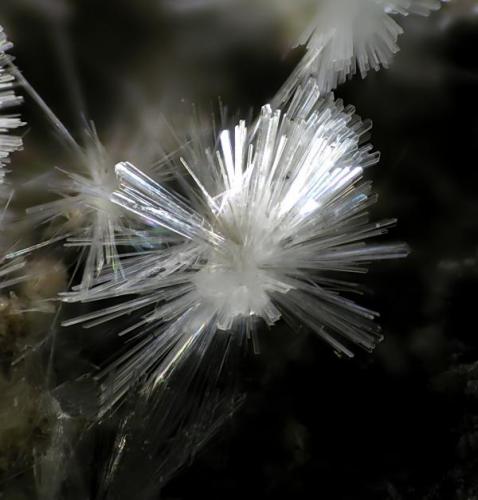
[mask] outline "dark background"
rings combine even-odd
[[[478,18],[472,15],[473,2],[457,1],[429,19],[409,18],[393,68],[345,83],[335,94],[356,106],[360,116],[374,120],[372,142],[382,153],[382,163],[371,172],[380,199],[375,209],[375,217],[397,217],[400,223],[388,238],[408,242],[413,252],[406,261],[375,265],[365,280],[369,291],[363,302],[380,313],[386,339],[372,356],[361,352],[351,361],[338,359],[318,338],[300,331],[291,333],[280,327],[262,335],[262,356],[245,360],[244,377],[249,396],[242,410],[209,445],[191,466],[179,474],[165,489],[164,498],[274,498],[463,500],[478,498],[478,373],[477,302],[478,272],[478,104]],[[212,8],[178,14],[157,2],[117,0],[85,0],[68,3],[2,0],[0,19],[14,43],[17,64],[47,102],[74,132],[78,127],[77,112],[82,109],[104,135],[121,120],[132,121],[150,101],[173,113],[180,98],[210,105],[220,96],[230,110],[257,108],[273,95],[300,55],[300,49],[286,56],[284,20],[247,21],[216,15]],[[25,139],[25,152],[16,158],[16,177],[21,178],[46,168],[60,159],[55,140],[40,113],[29,103],[23,111],[30,127]]]

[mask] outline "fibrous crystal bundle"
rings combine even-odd
[[[87,293],[89,300],[135,294],[139,297],[67,322],[71,324],[80,321],[93,325],[147,308],[145,314],[120,334],[133,337],[136,341],[104,372],[105,390],[114,403],[124,395],[140,372],[159,382],[180,362],[197,353],[197,344],[231,331],[239,340],[255,342],[258,321],[272,327],[283,318],[295,325],[303,324],[316,333],[340,353],[351,356],[354,343],[370,351],[381,337],[374,320],[377,314],[342,296],[341,292],[352,292],[358,285],[344,278],[349,273],[362,273],[369,262],[405,256],[408,248],[401,244],[365,244],[367,240],[385,233],[396,221],[369,222],[368,209],[376,200],[370,181],[363,180],[364,172],[378,162],[378,153],[360,142],[371,124],[356,117],[353,107],[346,107],[330,95],[323,99],[316,84],[311,81],[299,90],[284,110],[264,106],[257,121],[249,125],[242,121],[232,129],[220,132],[217,146],[203,151],[193,149],[179,161],[187,174],[184,192],[178,193],[152,180],[131,163],[120,163],[115,167],[121,188],[113,194],[113,201],[156,229],[164,230],[167,243],[157,249],[126,258],[122,265],[124,279],[104,278]]]
[[[9,69],[9,58],[7,51],[13,46],[7,39],[2,27],[0,25],[0,267],[0,288],[5,288],[17,282],[17,280],[12,278],[12,274],[20,270],[23,266],[23,262],[11,263],[4,264],[5,257],[9,249],[5,228],[8,208],[12,195],[11,190],[5,184],[6,167],[10,160],[10,154],[18,150],[22,147],[22,140],[19,136],[12,135],[11,131],[23,125],[20,118],[17,114],[13,114],[12,108],[20,103],[22,99],[14,93],[15,78]]]
[[[31,269],[24,273],[24,254],[58,242],[80,249],[71,270],[73,287],[57,297],[67,303],[88,303],[88,312],[65,319],[62,326],[113,327],[124,343],[99,367],[79,378],[100,387],[93,424],[102,424],[122,405],[123,413],[101,482],[104,498],[118,498],[128,490],[124,474],[133,467],[143,470],[145,498],[151,495],[204,444],[241,401],[229,379],[243,346],[260,353],[260,331],[285,321],[292,331],[303,327],[325,341],[339,356],[352,357],[358,347],[371,352],[383,336],[376,321],[379,314],[351,299],[362,290],[358,279],[374,261],[406,257],[409,248],[403,244],[376,241],[397,223],[395,219],[373,221],[368,212],[377,200],[368,170],[379,162],[379,153],[367,142],[372,123],[357,116],[354,107],[346,106],[329,92],[351,75],[389,66],[402,30],[392,15],[427,14],[440,5],[434,0],[323,0],[314,3],[313,21],[296,41],[306,46],[306,55],[278,93],[263,106],[255,119],[238,121],[231,127],[225,125],[216,133],[211,126],[206,132],[196,124],[180,136],[189,136],[173,153],[158,157],[161,139],[147,133],[141,142],[142,155],[129,155],[127,146],[116,152],[104,147],[90,124],[81,146],[18,72],[6,53],[10,46],[0,27],[0,184],[11,153],[21,148],[22,140],[10,132],[23,124],[9,109],[20,102],[13,89],[17,77],[49,117],[67,145],[72,163],[56,169],[49,186],[57,198],[28,209],[28,219],[45,230],[41,242],[21,252],[0,247],[0,288],[7,290],[34,276]],[[50,477],[57,458],[69,447],[61,440],[63,420],[52,445],[37,465],[44,478]],[[50,499],[61,492],[60,477],[43,488]],[[147,449],[147,467],[137,460]],[[217,381],[225,376],[227,390]]]
[[[12,108],[21,102],[21,97],[17,96],[14,91],[15,79],[13,75],[9,70],[9,57],[6,52],[13,46],[7,39],[3,30],[0,25],[0,184],[4,182],[4,177],[6,173],[5,168],[9,161],[9,157],[11,153],[21,148],[22,144],[21,138],[10,133],[13,130],[23,125],[18,115],[12,113]]]
[[[68,153],[68,159],[54,170],[48,181],[48,189],[55,196],[54,200],[28,208],[27,213],[30,220],[44,229],[44,245],[65,239],[65,246],[77,249],[77,270],[81,277],[80,283],[75,284],[76,295],[81,296],[101,274],[106,265],[117,274],[121,274],[121,264],[118,252],[122,246],[132,244],[134,238],[138,237],[140,228],[137,223],[135,228],[129,224],[127,214],[111,201],[111,196],[117,184],[113,166],[120,159],[140,160],[148,172],[154,173],[160,178],[167,177],[167,168],[158,169],[157,163],[164,163],[164,159],[157,135],[157,129],[161,130],[159,119],[154,120],[147,116],[134,130],[120,131],[120,139],[106,145],[102,143],[93,124],[86,124],[80,141],[76,140],[51,111],[47,109],[51,121],[59,132],[62,146]],[[42,107],[48,106],[40,100]]]
[[[415,1],[411,0],[322,0],[318,5],[317,16],[306,35],[301,41],[307,45],[308,52],[301,64],[302,69],[314,74],[320,89],[325,92],[330,91],[358,71],[363,78],[370,70],[378,70],[382,67],[389,67],[393,57],[399,50],[397,39],[404,31],[391,14],[407,15],[411,13],[426,15],[439,8],[441,2],[434,0]]]
[[[89,287],[94,278],[100,274],[104,266],[109,265],[117,271],[119,263],[117,246],[121,243],[121,235],[128,233],[123,214],[109,199],[115,187],[114,163],[93,129],[88,131],[85,147],[81,147],[74,142],[73,155],[73,168],[69,169],[58,168],[55,176],[50,183],[50,189],[60,198],[28,209],[29,217],[37,223],[47,225],[50,232],[51,240],[66,239],[68,246],[80,248],[79,262],[84,264],[81,281],[77,288],[79,294]]]

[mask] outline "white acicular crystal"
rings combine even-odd
[[[315,77],[322,92],[327,92],[333,89],[358,71],[363,78],[371,70],[378,70],[382,67],[389,68],[394,54],[399,50],[397,39],[404,31],[392,15],[406,15],[411,14],[426,15],[440,7],[440,0],[317,0],[316,16],[298,42],[307,46],[307,53],[298,69],[299,77],[310,75]]]
[[[56,200],[31,207],[27,210],[30,221],[34,224],[48,226],[46,233],[47,237],[42,245],[64,240],[66,246],[81,249],[75,272],[84,264],[80,283],[74,286],[72,294],[81,298],[83,294],[101,274],[105,266],[109,266],[116,273],[121,273],[121,264],[119,256],[119,247],[134,244],[133,240],[138,234],[137,228],[129,226],[127,214],[111,201],[111,196],[117,185],[114,167],[117,161],[127,158],[140,163],[152,173],[162,166],[158,159],[164,160],[164,153],[156,138],[165,125],[158,117],[154,118],[147,113],[139,115],[141,122],[135,126],[111,126],[112,131],[106,147],[100,140],[93,122],[86,126],[81,143],[77,141],[43,100],[23,77],[19,75],[24,86],[48,118],[69,153],[68,166],[54,169],[48,175],[48,188],[57,196]],[[167,169],[162,168],[162,177]]]
[[[370,181],[363,181],[364,170],[378,162],[379,156],[370,145],[361,145],[361,140],[371,125],[355,116],[353,107],[345,107],[331,96],[321,100],[318,87],[310,81],[304,89],[300,89],[283,112],[265,105],[258,120],[249,128],[243,120],[233,129],[220,132],[217,150],[193,151],[181,160],[189,174],[191,183],[181,194],[171,191],[148,177],[130,163],[121,163],[115,168],[122,188],[112,196],[114,201],[139,216],[152,227],[167,230],[171,235],[168,245],[127,258],[123,264],[123,280],[102,279],[89,291],[88,300],[135,294],[139,297],[65,323],[85,322],[90,326],[147,308],[152,309],[121,333],[137,340],[103,373],[111,385],[106,391],[115,402],[126,392],[137,376],[149,373],[158,382],[180,361],[191,356],[200,359],[210,339],[226,330],[236,335],[254,338],[258,318],[271,326],[282,318],[296,326],[303,324],[331,344],[336,351],[352,356],[352,343],[371,351],[381,336],[374,318],[378,315],[341,296],[342,292],[356,291],[357,285],[339,278],[338,274],[363,273],[367,262],[407,256],[407,247],[401,244],[366,244],[365,240],[384,234],[396,221],[369,222],[368,209],[376,200]]]
[[[28,211],[30,220],[39,224],[50,224],[50,240],[55,241],[62,237],[67,240],[67,245],[81,248],[80,261],[85,262],[81,282],[76,291],[81,294],[101,272],[105,265],[112,266],[117,272],[119,268],[119,260],[117,246],[122,237],[128,233],[124,223],[125,215],[110,199],[111,195],[116,187],[116,180],[114,172],[114,162],[99,140],[94,130],[90,130],[86,147],[77,148],[74,155],[75,164],[73,170],[57,169],[49,183],[49,188],[60,198],[53,201],[32,207]]]
[[[15,78],[9,70],[9,59],[7,52],[13,45],[8,41],[2,27],[0,25],[0,184],[2,184],[6,173],[5,168],[9,161],[10,154],[18,150],[22,147],[22,142],[21,138],[10,134],[10,131],[23,125],[19,116],[15,114],[10,113],[10,109],[14,106],[18,105],[23,100],[14,93]]]
[[[12,286],[25,279],[21,274],[26,263],[21,259],[7,259],[8,255],[12,248],[11,227],[7,220],[9,215],[9,208],[13,195],[12,190],[4,184],[6,172],[5,168],[9,161],[10,154],[22,148],[22,139],[9,133],[14,129],[24,125],[19,116],[10,113],[10,109],[22,102],[22,98],[16,95],[14,91],[16,80],[9,68],[10,59],[6,52],[13,47],[7,39],[2,26],[0,26],[0,291]]]

